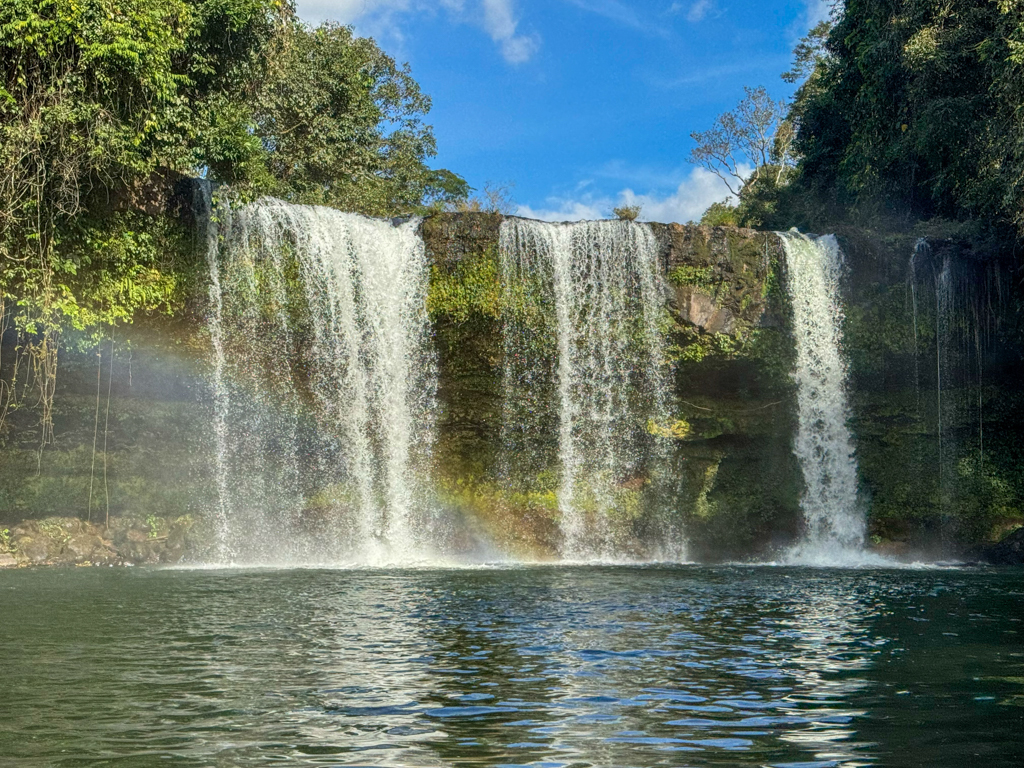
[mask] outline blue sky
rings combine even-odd
[[[716,176],[688,164],[691,131],[709,128],[717,114],[732,108],[743,97],[743,86],[765,85],[776,98],[789,98],[793,89],[778,77],[790,64],[792,47],[811,25],[828,14],[829,0],[297,0],[300,17],[311,22],[331,19],[354,26],[358,35],[371,36],[394,57],[411,65],[413,76],[434,101],[428,121],[434,126],[439,152],[435,164],[461,174],[474,186],[510,183],[521,215],[554,220],[609,217],[613,205],[641,203],[645,220],[686,222],[729,193]]]

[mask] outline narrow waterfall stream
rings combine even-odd
[[[503,222],[500,235],[501,266],[506,305],[512,307],[505,328],[505,446],[530,467],[531,436],[547,427],[557,429],[558,503],[564,560],[620,559],[635,556],[628,525],[641,514],[630,494],[655,482],[652,452],[658,450],[647,428],[664,417],[668,387],[665,377],[663,339],[659,326],[666,302],[658,268],[659,244],[648,226],[620,220],[555,224],[509,218]],[[685,550],[680,533],[668,526],[655,557],[681,558]]]
[[[214,476],[216,499],[212,517],[214,527],[215,559],[220,562],[228,562],[231,556],[229,548],[230,531],[228,504],[229,490],[227,472],[227,429],[226,420],[230,405],[230,395],[224,380],[226,361],[223,340],[223,301],[220,274],[219,231],[213,220],[213,202],[211,189],[206,183],[195,186],[197,199],[192,202],[198,216],[198,229],[205,234],[205,249],[207,265],[209,272],[209,309],[208,324],[213,352],[213,374],[212,378],[213,400],[213,420],[212,427],[215,453]]]
[[[426,292],[427,266],[417,220],[398,225],[319,207],[301,206],[265,199],[240,208],[220,207],[208,243],[211,311],[208,320],[214,352],[214,432],[216,455],[217,559],[222,562],[408,562],[428,556],[443,534],[431,517],[420,475],[430,454],[434,425],[435,370],[427,342]]]
[[[943,501],[949,496],[948,488],[951,478],[951,469],[948,465],[948,459],[955,453],[951,449],[949,431],[943,429],[944,423],[949,423],[949,417],[954,409],[950,407],[949,398],[944,402],[943,393],[944,387],[949,388],[952,352],[950,348],[956,317],[954,310],[955,295],[953,282],[951,278],[951,260],[947,257],[943,259],[941,269],[935,272],[935,359],[936,381],[936,417],[938,456],[938,484],[940,496]]]
[[[795,374],[798,402],[798,430],[794,442],[794,450],[800,463],[806,487],[801,503],[806,523],[805,537],[791,550],[789,557],[793,562],[836,565],[861,558],[865,534],[865,520],[857,500],[857,467],[852,439],[847,423],[849,412],[846,392],[847,366],[841,345],[843,311],[839,291],[843,255],[834,236],[810,237],[791,230],[780,234],[786,251],[787,285],[793,313],[793,329],[797,353]]]

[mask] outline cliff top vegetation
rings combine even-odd
[[[295,202],[331,205],[380,217],[406,214],[466,198],[470,190],[461,176],[427,165],[437,151],[431,127],[424,122],[431,105],[409,72],[370,40],[353,37],[351,29],[331,23],[312,28],[296,18],[291,0],[9,0],[0,6],[0,332],[17,334],[16,355],[1,361],[0,416],[20,403],[42,402],[45,444],[59,347],[70,343],[69,331],[94,339],[140,312],[171,311],[183,302],[182,267],[192,242],[164,215],[176,181],[188,176],[229,183],[242,199],[270,194]]]

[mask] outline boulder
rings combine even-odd
[[[127,561],[138,565],[145,564],[155,564],[160,562],[159,549],[159,543],[143,535],[129,535],[121,547],[121,552]],[[137,534],[134,530],[131,534]]]
[[[46,562],[49,557],[49,549],[45,539],[28,536],[20,536],[15,539],[15,545],[20,558],[25,562],[29,564],[40,564]]]
[[[180,562],[183,558],[186,552],[187,546],[187,536],[188,530],[183,527],[173,527],[170,533],[167,537],[159,554],[160,562],[166,564],[175,564]]]
[[[107,563],[116,558],[116,554],[109,547],[107,543],[98,535],[94,533],[81,533],[71,538],[65,546],[63,554],[65,559],[75,563],[89,562],[94,563]]]
[[[1024,525],[1011,533],[998,543],[986,547],[982,554],[984,560],[995,565],[1024,565]]]
[[[11,528],[11,536],[15,539],[23,537],[38,537],[41,533],[40,527],[38,522],[34,520],[26,520],[16,525]]]
[[[19,564],[16,558],[12,554],[6,553],[0,553],[0,568],[4,568],[15,567]]]

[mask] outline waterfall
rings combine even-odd
[[[976,473],[979,477],[984,471],[984,415],[983,406],[984,354],[981,321],[982,315],[993,312],[990,304],[993,274],[984,265],[955,258],[948,253],[934,264],[936,322],[935,327],[936,412],[938,460],[938,483],[940,506],[949,511],[955,508],[957,496],[962,492],[960,485],[964,477]],[[971,446],[972,423],[977,421],[977,455],[974,461]],[[972,458],[969,466],[961,464],[967,458]]]
[[[211,223],[208,256],[210,279],[209,329],[214,353],[213,388],[218,562],[318,562],[401,563],[427,558],[442,546],[443,528],[432,516],[422,481],[433,441],[435,372],[429,349],[425,303],[428,269],[417,221],[394,224],[320,207],[291,205],[269,198],[237,209],[218,207],[221,222]]]
[[[843,255],[834,236],[812,238],[795,231],[779,234],[785,247],[788,291],[793,313],[793,329],[797,352],[795,374],[798,402],[798,429],[793,448],[801,466],[806,488],[801,502],[806,524],[806,534],[789,555],[794,562],[833,565],[859,558],[865,535],[865,522],[857,502],[857,470],[852,440],[847,424],[849,411],[846,394],[847,365],[841,347],[842,308],[839,291]]]
[[[214,478],[216,489],[216,507],[213,514],[216,548],[215,558],[221,562],[230,561],[231,555],[228,544],[230,538],[226,416],[230,408],[230,396],[224,380],[226,361],[223,342],[223,304],[222,300],[219,261],[219,234],[213,220],[213,202],[211,186],[207,183],[200,183],[194,187],[196,199],[192,202],[197,214],[197,230],[205,234],[205,254],[210,280],[208,299],[210,308],[207,320],[213,351],[213,371],[212,382],[214,410],[212,427],[215,453]]]
[[[658,268],[659,244],[648,225],[617,221],[554,224],[506,218],[500,232],[501,271],[505,294],[504,441],[508,464],[533,471],[546,463],[535,454],[545,451],[544,437],[554,432],[558,472],[557,491],[562,557],[568,560],[623,559],[639,554],[632,526],[640,515],[635,494],[655,483],[657,442],[650,434],[650,425],[663,420],[666,410],[663,336],[659,328],[665,309],[665,295]],[[679,558],[685,552],[679,531],[662,530],[657,556]]]
[[[914,373],[915,402],[916,407],[920,408],[920,374],[919,357],[918,302],[917,298],[918,262],[919,257],[926,258],[930,256],[930,246],[925,238],[919,238],[909,261],[908,279],[911,296]]]
[[[950,362],[952,337],[955,324],[953,283],[951,277],[951,261],[948,256],[943,259],[943,268],[935,273],[936,339],[935,343],[936,357],[936,401],[938,456],[938,485],[940,493],[940,504],[944,504],[949,492],[947,485],[950,479],[950,469],[946,466],[947,457],[951,455],[948,434],[944,441],[943,426],[948,417],[949,404],[943,402],[943,387],[948,386],[948,382],[951,377],[951,366]]]

